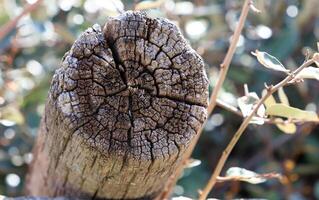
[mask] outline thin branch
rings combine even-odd
[[[251,2],[250,0],[246,0],[243,6],[243,7],[239,20],[238,26],[237,26],[231,41],[230,46],[224,59],[224,60],[220,66],[221,68],[217,83],[216,84],[210,98],[210,103],[208,107],[208,113],[212,113],[216,105],[217,99],[217,97],[226,77],[230,64],[236,49],[237,43],[241,34],[245,22],[249,11]]]
[[[218,106],[224,109],[237,115],[241,117],[243,117],[243,116],[240,110],[239,110],[235,107],[226,103],[223,101],[219,99],[217,99],[216,102],[217,106]]]
[[[25,15],[31,12],[37,8],[38,6],[42,1],[43,0],[38,0],[38,1],[25,7],[22,13],[17,16],[13,19],[6,23],[0,30],[0,41],[2,41],[5,37],[6,35],[10,33],[12,29],[14,29],[21,18]]]
[[[205,200],[209,193],[216,183],[217,179],[217,178],[220,174],[225,163],[230,153],[241,136],[249,124],[250,121],[256,113],[260,106],[263,105],[264,101],[281,87],[285,86],[288,82],[295,78],[296,75],[303,69],[309,66],[315,62],[312,58],[304,63],[298,68],[275,86],[271,86],[267,89],[267,93],[259,100],[257,104],[249,115],[249,116],[246,117],[226,148],[223,152],[221,158],[220,158],[216,167],[208,183],[201,193],[200,194],[199,200]]]
[[[212,95],[210,97],[210,102],[207,110],[209,116],[215,108],[217,102],[217,98],[220,90],[221,89],[227,74],[229,67],[237,46],[238,41],[245,23],[250,7],[252,3],[251,0],[245,0],[241,13],[238,24],[236,28],[230,44],[229,48],[223,61],[220,67],[221,67],[218,79],[213,91]],[[175,172],[169,179],[163,191],[156,199],[159,200],[168,199],[168,198],[172,191],[174,186],[183,170],[185,165],[190,157],[199,138],[203,129],[204,125],[203,125],[194,138],[184,154],[181,160],[181,164],[177,168]]]

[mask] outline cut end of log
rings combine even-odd
[[[55,94],[53,98],[70,130],[73,134],[81,135],[92,145],[98,147],[102,151],[118,153],[123,155],[128,153],[137,159],[152,159],[163,158],[176,153],[178,149],[185,147],[198,130],[206,118],[207,94],[208,81],[203,70],[203,62],[197,54],[187,43],[176,26],[167,20],[161,19],[152,19],[139,12],[128,12],[118,17],[110,19],[106,24],[103,30],[97,25],[90,28],[80,36],[64,59],[62,67],[56,73],[51,93]]]
[[[204,69],[204,63],[198,54],[191,48],[175,25],[166,19],[153,19],[140,12],[126,12],[118,17],[109,19],[103,29],[97,24],[88,29],[77,39],[69,52],[64,56],[61,67],[57,69],[52,82],[46,107],[45,117],[42,123],[44,135],[42,153],[47,155],[50,159],[47,172],[52,185],[62,182],[63,187],[70,185],[73,191],[86,190],[83,193],[114,199],[136,198],[150,196],[161,190],[168,177],[175,170],[184,151],[207,117],[208,81]],[[49,196],[62,195],[68,192],[60,188]],[[50,173],[59,173],[63,174],[61,179],[52,177]],[[75,181],[71,182],[70,173]],[[81,175],[79,179],[73,177]]]

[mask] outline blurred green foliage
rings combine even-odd
[[[24,178],[27,171],[27,165],[32,157],[31,151],[43,111],[47,93],[54,70],[59,66],[61,58],[81,32],[96,23],[103,25],[109,16],[117,15],[120,10],[132,10],[139,0],[59,0],[55,1],[45,0],[30,14],[25,15],[0,43],[0,194],[11,196],[22,195]],[[250,12],[220,98],[230,104],[236,106],[236,99],[243,94],[243,84],[248,83],[250,90],[260,94],[265,82],[271,84],[283,78],[281,74],[262,68],[250,53],[256,49],[265,51],[276,57],[289,69],[294,69],[303,62],[305,58],[317,50],[316,43],[319,39],[319,0],[255,0],[255,6],[261,10],[261,14]],[[319,199],[319,145],[318,126],[311,124],[299,125],[296,135],[285,135],[272,125],[250,126],[235,148],[224,168],[238,166],[261,173],[276,171],[283,174],[285,178],[280,182],[275,179],[259,185],[251,185],[247,183],[230,182],[217,185],[211,195],[218,198],[237,198],[246,197],[277,199]],[[219,66],[227,50],[230,38],[239,18],[242,1],[230,0],[204,0],[182,1],[167,0],[163,5],[156,9],[148,10],[148,14],[155,17],[166,17],[177,23],[196,51],[202,55],[207,67],[207,72],[213,85],[216,80]],[[197,197],[197,189],[204,187],[223,149],[241,122],[241,118],[218,107],[209,120],[193,156],[202,161],[202,165],[186,170],[175,189],[175,196]],[[318,111],[319,83],[311,80],[294,86],[290,86],[285,89],[290,101],[291,105],[303,109]],[[0,27],[4,25],[22,12],[24,8],[35,0],[0,0]]]

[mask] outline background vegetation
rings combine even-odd
[[[132,10],[139,1],[135,0],[61,0],[53,1],[45,0],[30,13],[25,15],[9,33],[0,42],[0,194],[11,196],[22,195],[24,178],[27,171],[27,165],[32,158],[31,150],[43,110],[48,89],[53,72],[58,67],[62,57],[82,31],[96,23],[103,25],[109,16],[116,16],[120,10]],[[237,106],[237,98],[244,95],[243,85],[247,83],[251,91],[261,92],[265,82],[270,84],[282,79],[283,75],[260,66],[250,52],[259,49],[275,56],[290,69],[294,69],[301,64],[308,55],[317,50],[316,44],[319,39],[319,0],[255,0],[255,6],[263,12],[257,15],[251,13],[248,17],[226,80],[220,99],[231,105]],[[275,199],[319,199],[319,127],[309,122],[298,126],[296,134],[285,134],[272,125],[256,126],[251,124],[232,153],[225,167],[239,166],[261,173],[276,171],[284,175],[282,181],[272,180],[256,185],[240,182],[229,182],[215,185],[213,196],[218,198],[247,197]],[[177,23],[194,48],[204,59],[213,88],[221,62],[229,45],[229,41],[239,17],[242,1],[228,0],[207,0],[179,1],[167,0],[159,8],[146,11],[150,15],[156,17],[166,17]],[[218,107],[209,119],[202,136],[192,156],[201,161],[201,165],[186,170],[174,190],[176,196],[196,197],[198,189],[203,187],[209,178],[220,155],[241,122],[243,118]],[[309,80],[303,83],[284,88],[292,106],[318,112],[319,84],[314,80]],[[0,31],[29,5],[35,2],[34,0],[0,0]]]

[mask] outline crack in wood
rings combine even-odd
[[[38,187],[28,189],[28,194],[33,195],[53,197],[59,195],[63,195],[87,199],[152,199],[163,187],[169,176],[176,168],[179,163],[178,157],[182,156],[190,141],[205,120],[208,94],[208,81],[204,69],[204,64],[199,56],[188,44],[175,25],[165,19],[153,19],[140,12],[126,12],[115,18],[110,18],[102,30],[96,25],[92,28],[87,29],[74,43],[70,51],[64,55],[61,66],[55,72],[47,100],[45,117],[41,124],[40,133],[43,138],[43,142],[38,142],[35,147],[37,154],[32,164],[27,184]],[[37,170],[44,171],[37,174]]]

